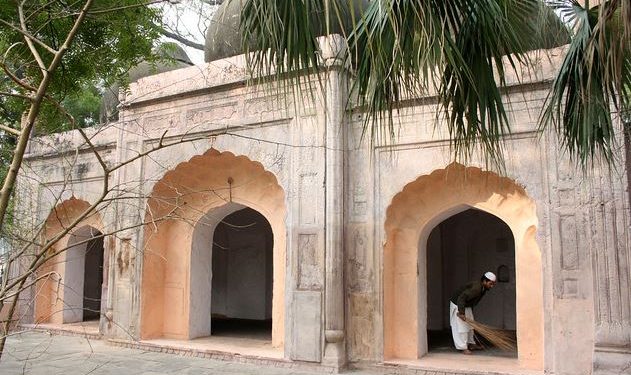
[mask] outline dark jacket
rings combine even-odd
[[[475,307],[482,298],[486,292],[486,290],[480,281],[476,281],[468,284],[458,289],[451,297],[450,301],[457,305],[459,313],[464,313],[466,307]]]

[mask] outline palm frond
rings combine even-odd
[[[355,51],[358,57],[354,87],[358,95],[360,107],[364,107],[366,112],[364,127],[364,134],[369,134],[371,142],[385,142],[394,137],[393,113],[405,94],[417,96],[426,91],[430,70],[437,65],[440,58],[440,42],[447,33],[443,28],[440,19],[430,12],[425,2],[384,0],[371,2],[364,15],[350,37],[350,50]]]
[[[284,88],[298,88],[298,92],[305,82],[310,86],[309,75],[315,75],[319,82],[321,69],[320,52],[317,37],[333,33],[344,34],[353,26],[345,24],[350,12],[353,19],[357,11],[359,0],[340,1],[336,0],[229,0],[231,1],[244,1],[241,13],[240,28],[247,65],[255,77],[263,79],[271,77]],[[306,75],[294,74],[289,76],[288,73],[306,73]]]
[[[536,39],[535,22],[539,7],[537,1],[517,1],[487,0],[472,2],[461,19],[455,38],[455,48],[460,59],[446,60],[442,78],[443,83],[440,91],[441,103],[446,113],[451,138],[456,156],[468,158],[478,145],[489,162],[502,166],[502,137],[510,133],[510,126],[502,96],[501,87],[506,85],[506,74],[505,67],[517,71],[517,64],[529,64],[524,56],[525,52],[535,47],[540,41]],[[470,74],[461,74],[464,65]]]
[[[577,162],[585,168],[601,156],[609,165],[614,160],[615,128],[611,110],[619,113],[629,109],[631,80],[631,49],[628,40],[624,40],[623,22],[621,18],[622,10],[618,5],[616,9],[610,8],[615,2],[604,2],[599,6],[588,9],[584,8],[575,0],[563,9],[574,22],[572,42],[560,68],[542,112],[541,127],[553,126],[560,138],[562,145]],[[609,13],[604,19],[602,13]]]
[[[501,164],[500,137],[510,131],[500,88],[505,82],[504,57],[514,70],[517,62],[524,63],[523,54],[536,44],[534,19],[540,3],[534,0],[461,0],[447,1],[383,0],[372,2],[350,39],[351,50],[362,50],[356,69],[355,89],[359,97],[359,105],[364,107],[367,114],[363,131],[373,140],[384,142],[395,135],[393,114],[406,98],[416,98],[437,90],[442,114],[446,117],[456,157],[468,157],[478,144],[489,160]]]

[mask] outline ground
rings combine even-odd
[[[324,372],[315,370],[311,371],[277,368],[272,366],[266,367],[258,365],[237,363],[200,358],[122,348],[109,345],[104,340],[89,340],[84,337],[51,335],[44,333],[27,332],[15,334],[9,338],[6,350],[0,362],[0,374],[5,375],[25,374],[36,375],[49,375],[62,374],[69,375],[82,374],[101,375],[105,374],[146,375],[175,374],[254,374],[258,375],[279,374],[306,375],[311,374],[320,374]],[[374,373],[363,371],[354,371],[350,374],[367,375]]]

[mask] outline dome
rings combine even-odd
[[[130,84],[139,80],[149,76],[187,67],[194,65],[182,47],[174,43],[163,43],[153,51],[164,60],[153,63],[142,61],[130,70],[128,74]],[[101,123],[118,120],[118,112],[117,107],[119,103],[118,99],[119,89],[119,84],[115,84],[105,89],[101,101],[99,118]]]
[[[231,1],[225,1],[219,8],[213,17],[207,30],[206,36],[205,53],[205,61],[209,62],[245,53],[241,44],[241,36],[239,31],[240,13],[245,0],[233,0]],[[341,26],[337,16],[331,15],[330,24],[331,34],[342,34],[343,29],[347,35],[352,31],[353,25],[350,11],[351,5],[355,15],[355,19],[359,19],[361,14],[368,6],[369,0],[349,0],[343,3],[346,9],[342,16],[344,25]],[[325,23],[321,22],[324,17],[324,11],[314,13],[314,18],[316,21],[316,32],[318,36],[325,35]],[[254,43],[249,44],[254,49]]]

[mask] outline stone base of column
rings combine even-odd
[[[594,354],[594,362],[593,375],[611,375],[626,374],[631,368],[631,348],[613,347],[596,347]]]
[[[333,368],[335,372],[338,372],[346,367],[347,362],[344,338],[344,332],[337,330],[325,330],[325,339],[326,341],[324,351],[324,355],[322,363],[324,365]]]

